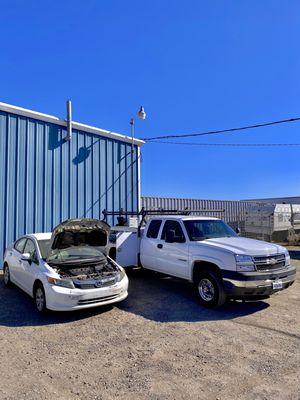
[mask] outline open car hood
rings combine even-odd
[[[108,245],[108,241],[110,230],[110,226],[102,220],[83,218],[85,219],[70,219],[63,222],[55,227],[52,233],[47,260],[56,251],[77,246],[87,246],[96,247],[101,250],[104,255],[107,255]]]

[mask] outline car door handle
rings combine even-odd
[[[162,249],[163,247],[163,245],[161,244],[157,244],[157,248]]]

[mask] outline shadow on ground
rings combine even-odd
[[[126,300],[115,305],[119,309],[156,322],[196,322],[232,319],[256,313],[270,306],[264,301],[251,302],[230,302],[221,308],[213,310],[204,308],[198,303],[192,286],[189,282],[164,276],[150,271],[132,270],[127,272],[130,280],[129,295]],[[72,312],[50,312],[45,315],[39,315],[35,310],[32,299],[16,287],[5,288],[1,276],[0,281],[0,326],[36,326],[68,323],[101,314],[111,310],[113,306],[105,306]]]
[[[6,288],[3,282],[1,274],[0,276],[0,326],[20,327],[23,326],[38,326],[56,324],[69,323],[75,321],[92,317],[92,316],[104,313],[112,309],[112,306],[104,306],[100,308],[94,308],[72,312],[48,312],[44,315],[39,314],[35,309],[33,299],[17,287],[13,285],[12,287]]]
[[[255,313],[261,311],[270,305],[264,301],[246,302],[230,301],[220,308],[216,309],[207,309],[199,304],[191,283],[180,279],[168,277],[164,275],[150,271],[134,270],[128,273],[130,281],[130,287],[128,299],[117,305],[118,308],[157,322],[195,322],[233,319]]]
[[[290,256],[292,259],[296,260],[300,260],[300,249],[298,250],[289,250]]]

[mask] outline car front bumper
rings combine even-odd
[[[54,311],[69,311],[83,309],[116,303],[125,299],[128,295],[128,279],[126,275],[121,281],[114,285],[108,287],[89,289],[70,289],[49,284],[45,287],[46,303],[47,308]]]
[[[280,270],[271,272],[256,272],[258,271],[249,272],[223,271],[223,282],[226,293],[231,297],[235,298],[256,297],[254,296],[261,297],[268,296],[274,293],[285,289],[292,285],[296,277],[296,270],[294,266],[289,266]],[[277,281],[282,281],[282,288],[278,289],[273,289],[273,283]]]

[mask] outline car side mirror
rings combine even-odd
[[[240,235],[241,231],[239,227],[238,226],[235,230],[238,235]]]
[[[23,262],[27,261],[29,263],[33,262],[32,261],[32,259],[30,253],[23,253],[21,256],[21,261],[25,261]]]

